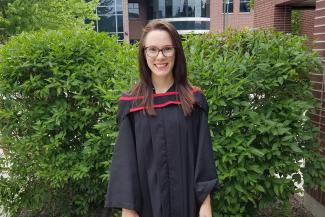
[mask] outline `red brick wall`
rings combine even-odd
[[[287,6],[275,6],[274,1],[270,0],[258,0],[260,1],[256,1],[255,6],[254,23],[254,27],[261,28],[272,28],[276,30],[276,31],[291,32],[291,7]],[[280,1],[281,4],[283,0]]]
[[[324,73],[316,74],[311,73],[311,79],[313,87],[313,93],[316,99],[319,101],[320,105],[316,110],[311,116],[312,119],[315,124],[320,127],[320,131],[319,140],[322,147],[325,148],[325,87],[324,82],[325,80]],[[318,51],[321,57],[325,58],[325,0],[317,0],[316,3],[315,17],[314,26],[314,36],[315,42],[313,51]],[[324,205],[325,205],[325,193],[318,189],[306,189],[306,191],[318,201]]]
[[[325,14],[325,2],[324,0],[320,0],[316,2],[315,20],[314,31],[315,43],[314,50],[319,51],[322,57],[325,57],[325,18],[324,20]]]
[[[272,28],[277,31],[287,32],[291,32],[291,11],[292,7],[287,5],[282,4],[287,3],[293,4],[296,2],[302,1],[300,0],[269,0],[261,0],[256,2],[254,20],[254,27],[261,28]],[[302,14],[301,19],[301,33],[311,39],[307,42],[311,47],[313,39],[314,23],[314,18],[315,14],[314,10],[301,10]],[[325,17],[323,20],[325,21]]]
[[[315,10],[302,10],[301,12],[300,25],[301,35],[309,37],[307,42],[310,48],[312,46],[314,38],[314,26]]]
[[[273,28],[274,18],[274,11],[275,9],[272,0],[257,0],[256,2],[255,0],[254,17],[254,27],[261,28]]]
[[[239,11],[240,1],[238,0],[234,0],[234,8],[233,13],[227,15],[227,27],[229,27],[235,29],[241,29],[246,27],[251,28],[253,27],[254,19],[254,10],[249,13],[240,13]],[[222,32],[223,30],[223,23],[224,17],[222,11],[222,7],[223,1],[221,0],[212,0],[210,1],[211,7],[210,5],[211,10],[210,15],[211,13],[210,30],[213,32]]]
[[[273,0],[275,6],[276,5],[281,5],[285,4],[290,5],[288,4],[293,5],[296,3],[300,3],[304,0]]]
[[[277,31],[281,31],[287,33],[291,32],[291,7],[289,6],[275,6],[274,9],[274,29]]]
[[[313,89],[313,93],[315,97],[320,104],[320,107],[316,109],[314,113],[310,114],[310,116],[312,120],[320,129],[319,141],[320,141],[322,147],[325,147],[325,106],[324,99],[325,101],[324,86],[324,75],[322,74],[316,74],[312,73],[311,76],[312,85]],[[325,205],[325,192],[323,192],[319,189],[314,189],[308,188],[307,187],[306,192],[319,202],[324,205]]]
[[[217,2],[220,0],[210,0],[210,31],[213,32],[217,32],[217,24],[218,20],[217,17],[217,13],[219,13],[219,7],[217,7]]]

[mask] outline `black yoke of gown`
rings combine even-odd
[[[137,211],[140,217],[197,217],[200,206],[209,193],[218,187],[218,183],[208,123],[208,104],[202,92],[197,90],[193,90],[195,102],[191,116],[184,117],[174,84],[166,93],[154,94],[154,105],[157,116],[150,116],[146,114],[140,104],[142,98],[125,96],[120,97],[118,114],[119,132],[112,160],[110,171],[110,179],[104,207],[131,209]]]

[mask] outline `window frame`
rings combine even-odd
[[[107,6],[100,4],[96,6],[96,14],[99,18],[104,17],[109,17],[108,15],[114,16],[115,18],[115,31],[101,31],[106,33],[109,35],[116,35],[119,37],[118,41],[123,41],[124,39],[124,32],[119,31],[119,24],[118,19],[122,17],[123,17],[123,11],[121,15],[118,10],[119,9],[121,5],[119,4],[122,2],[116,2],[122,0],[112,0],[115,2],[111,5]],[[114,8],[114,12],[112,13],[102,14],[98,14],[98,8]],[[96,20],[96,24],[95,29],[98,33],[99,31],[99,21],[101,20]],[[120,37],[123,33],[123,37],[120,38]],[[122,24],[123,26],[123,23]]]
[[[222,14],[226,13],[227,14],[233,14],[234,12],[234,0],[221,0],[222,2]],[[225,12],[226,7],[224,6],[228,5],[228,12]],[[230,8],[233,10],[229,11],[229,5],[233,6]]]
[[[129,20],[140,19],[140,3],[138,2],[129,2],[128,5],[128,16]],[[135,9],[139,10],[136,12],[138,12],[137,15],[139,16],[135,17],[130,17],[130,9]],[[130,6],[129,8],[130,4],[134,6],[136,4],[139,6],[136,8],[134,7],[130,8]]]
[[[249,3],[250,3],[250,0],[240,0],[239,9],[239,13],[250,13],[251,11]],[[244,4],[245,4],[247,9],[249,10],[247,11],[241,11],[243,3]]]

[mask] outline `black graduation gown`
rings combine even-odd
[[[142,98],[124,96],[120,97],[118,114],[119,132],[113,156],[110,174],[110,179],[104,207],[125,208],[137,211],[140,217],[197,217],[200,206],[209,193],[217,187],[218,183],[208,123],[208,105],[203,93],[197,90],[193,91],[195,102],[194,108],[190,116],[185,117],[182,111],[174,85],[166,93],[154,94],[154,105],[157,116],[148,116],[139,104]]]

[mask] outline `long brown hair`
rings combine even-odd
[[[173,25],[164,21],[152,20],[144,27],[140,41],[139,48],[138,57],[139,65],[140,81],[130,90],[130,95],[137,96],[144,96],[143,100],[143,104],[147,113],[150,115],[156,115],[153,106],[153,86],[152,82],[151,71],[147,64],[144,45],[147,34],[151,31],[156,30],[161,30],[166,31],[170,35],[173,45],[175,48],[175,61],[174,66],[172,71],[177,93],[178,91],[178,99],[180,100],[182,109],[185,116],[190,115],[193,107],[194,99],[192,91],[192,87],[187,79],[187,70],[186,61],[181,41],[181,38],[176,29]]]

